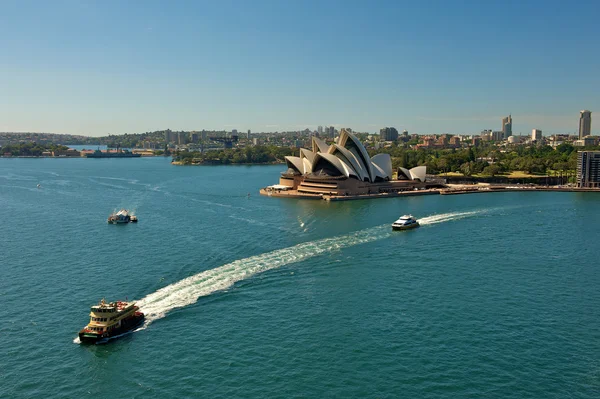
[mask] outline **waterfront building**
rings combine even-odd
[[[585,136],[589,136],[591,133],[591,111],[587,110],[582,110],[581,112],[580,110],[579,132],[579,140],[583,139]]]
[[[542,130],[536,129],[532,129],[532,133],[531,138],[532,141],[541,141],[542,139]]]
[[[381,129],[380,130],[380,139],[384,141],[397,141],[398,137],[398,132],[396,128],[392,127],[386,127]]]
[[[600,151],[578,151],[577,164],[577,186],[584,188],[600,188]]]
[[[311,149],[300,148],[299,156],[286,156],[287,171],[281,174],[278,185],[273,187],[291,192],[300,197],[312,197],[326,195],[361,195],[408,190],[426,186],[425,182],[426,166],[420,166],[409,170],[401,168],[399,174],[399,180],[392,180],[393,169],[390,154],[377,154],[371,158],[363,144],[350,132],[342,128],[339,136],[333,144],[329,145],[317,137],[311,137]]]
[[[509,115],[509,116],[505,118],[502,119],[502,139],[506,139],[511,136],[512,136],[512,118],[510,114]]]

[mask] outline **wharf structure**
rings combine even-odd
[[[316,137],[312,138],[312,149],[300,149],[300,156],[285,156],[288,169],[280,175],[279,184],[263,188],[260,192],[264,195],[283,197],[319,199],[329,199],[333,197],[353,197],[368,198],[395,195],[401,192],[405,192],[426,189],[433,185],[425,182],[426,166],[420,166],[410,169],[398,168],[398,179],[392,179],[393,172],[390,154],[378,154],[371,158],[362,143],[349,130],[341,129],[338,139],[330,145]]]

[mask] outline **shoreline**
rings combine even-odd
[[[299,194],[296,190],[282,191],[268,191],[263,188],[259,191],[260,195],[272,197],[317,200],[322,200],[330,202],[373,199],[431,195],[455,195],[485,193],[512,192],[571,192],[600,193],[600,188],[556,187],[547,187],[543,186],[537,187],[518,187],[510,186],[486,186],[474,188],[469,188],[465,187],[455,188],[450,187],[438,189],[438,188],[413,191],[404,191],[388,193],[367,194],[355,195],[347,195],[341,196],[316,194],[312,195],[308,194]]]

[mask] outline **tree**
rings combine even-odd
[[[500,173],[500,168],[495,164],[493,164],[488,166],[483,169],[483,174],[488,175],[493,177]]]

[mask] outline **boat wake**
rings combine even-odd
[[[387,238],[392,235],[390,225],[386,224],[345,235],[299,244],[289,247],[238,260],[213,269],[207,270],[174,283],[158,290],[148,295],[137,302],[141,311],[145,313],[145,323],[141,330],[154,321],[162,318],[170,311],[195,303],[200,297],[207,296],[215,292],[225,290],[237,282],[251,277],[259,273],[274,269],[338,250]],[[459,212],[435,215],[419,219],[419,223],[425,226],[460,219],[478,214],[483,211]]]
[[[470,211],[468,212],[459,212],[442,214],[434,215],[418,219],[419,224],[422,226],[426,225],[430,225],[450,221],[457,220],[483,213],[480,211]]]

